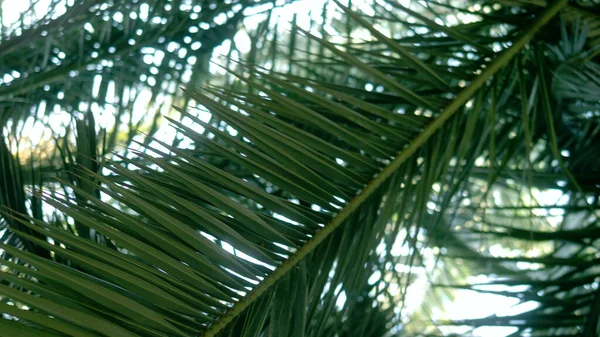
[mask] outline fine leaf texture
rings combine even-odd
[[[392,6],[409,14],[433,31],[444,33],[451,42],[469,46],[483,56],[479,71],[461,75],[461,69],[444,69],[415,55],[434,53],[426,45],[408,47],[381,33],[359,14],[339,4],[350,20],[373,34],[371,43],[392,51],[393,55],[365,49],[367,55],[354,55],[352,47],[339,45],[300,28],[294,32],[322,48],[321,52],[340,69],[384,88],[381,93],[371,93],[317,78],[267,70],[243,61],[226,69],[237,82],[251,89],[188,86],[186,96],[213,116],[211,122],[204,122],[187,108],[178,108],[183,118],[169,122],[192,145],[182,148],[151,137],[128,155],[117,154],[96,167],[94,146],[80,140],[78,165],[72,181],[60,181],[65,193],[49,189],[37,196],[74,223],[54,224],[41,217],[25,217],[26,211],[7,202],[12,233],[34,248],[23,250],[9,244],[1,246],[4,255],[0,296],[13,302],[0,304],[18,322],[0,320],[8,332],[25,335],[140,336],[321,336],[346,335],[385,336],[385,325],[397,318],[392,308],[379,308],[367,293],[382,291],[368,281],[374,269],[401,261],[412,267],[422,262],[417,247],[420,229],[428,230],[432,241],[442,242],[466,259],[484,261],[465,246],[466,240],[433,225],[444,221],[425,212],[434,183],[448,178],[448,192],[437,200],[445,211],[455,191],[465,188],[463,175],[474,167],[451,171],[453,154],[471,165],[484,146],[491,148],[489,156],[502,156],[511,151],[509,144],[489,142],[481,130],[494,130],[496,107],[509,100],[497,93],[498,83],[510,80],[519,90],[527,157],[538,134],[530,134],[533,123],[545,119],[544,135],[550,142],[544,153],[554,158],[580,194],[585,190],[560,157],[561,138],[554,129],[551,90],[561,88],[561,94],[593,99],[569,85],[583,70],[563,68],[557,85],[550,87],[544,73],[541,51],[528,43],[567,3],[558,0],[535,14],[535,22],[509,38],[508,48],[492,56],[485,40],[439,24],[407,8]],[[505,325],[518,318],[525,322],[521,329],[562,325],[584,327],[584,335],[592,336],[597,326],[598,294],[588,304],[591,320],[560,313],[541,320],[542,309],[515,317],[436,323],[452,325]],[[534,290],[590,284],[599,276],[591,270],[585,276],[539,281],[517,277],[485,284],[530,284],[529,296],[550,296]],[[511,227],[489,220],[488,227],[471,232],[490,236],[542,240],[551,235]],[[418,224],[404,239],[410,253],[400,256],[373,254],[382,240],[395,240],[408,218]],[[532,89],[518,63],[528,55],[522,48],[534,48],[539,79]],[[552,233],[582,246],[597,236],[597,227]],[[335,308],[342,293],[347,301],[357,305],[344,316]],[[414,276],[410,271],[396,275],[404,295]],[[550,258],[539,263],[584,266],[591,261],[583,257],[579,263]],[[528,121],[530,103],[540,107],[538,120]],[[416,76],[414,81],[405,81],[400,69]],[[16,167],[5,149],[6,166]],[[439,287],[459,288],[463,285],[445,283]],[[373,61],[378,57],[387,58],[385,63]],[[527,174],[533,177],[530,160]]]

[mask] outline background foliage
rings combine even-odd
[[[589,2],[450,1],[378,1],[323,2],[291,17],[285,13],[307,4],[278,1],[34,1],[13,20],[3,13],[0,49],[0,120],[3,136],[0,146],[0,253],[0,336],[147,336],[217,334],[223,336],[439,336],[443,335],[598,336],[600,327],[599,252],[600,128],[600,32],[597,3]],[[528,33],[533,37],[513,58],[503,53]],[[553,8],[558,10],[541,29],[530,24]],[[476,299],[471,310],[455,304],[468,297]],[[492,304],[511,305],[502,312]]]

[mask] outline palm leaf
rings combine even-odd
[[[426,93],[407,86],[391,68],[373,65],[306,31],[305,35],[331,53],[331,59],[359,69],[368,79],[382,84],[389,92],[379,95],[352,88],[250,68],[229,71],[260,94],[213,88],[188,89],[188,96],[211,112],[217,123],[204,123],[182,109],[182,115],[204,127],[203,131],[181,121],[171,122],[195,147],[186,151],[156,139],[142,145],[135,159],[123,155],[103,166],[113,174],[105,177],[93,169],[77,172],[78,179],[92,183],[111,203],[105,203],[86,188],[65,183],[78,197],[50,192],[43,197],[46,203],[111,240],[115,247],[109,248],[37,219],[15,219],[27,229],[53,238],[53,245],[16,230],[22,238],[43,246],[70,262],[63,264],[5,246],[20,262],[6,264],[6,282],[27,279],[19,285],[25,292],[2,286],[2,294],[35,308],[41,315],[22,314],[22,319],[55,331],[68,333],[85,328],[89,334],[108,334],[85,316],[73,316],[47,302],[62,297],[62,307],[75,309],[114,323],[114,335],[187,335],[202,332],[209,337],[221,332],[231,335],[332,335],[347,314],[361,313],[346,306],[339,313],[335,304],[342,294],[352,303],[365,302],[364,293],[383,291],[368,285],[371,269],[385,270],[374,251],[381,240],[395,240],[405,223],[397,219],[389,236],[387,225],[395,217],[404,217],[417,224],[403,242],[412,252],[401,256],[386,255],[384,263],[408,265],[411,271],[394,275],[405,295],[421,259],[417,232],[443,229],[441,215],[429,219],[426,211],[432,184],[444,177],[450,190],[438,199],[444,210],[462,184],[465,178],[485,143],[477,131],[481,124],[479,116],[487,101],[488,80],[511,82],[510,70],[500,73],[541,27],[562,9],[564,1],[553,3],[512,45],[476,75],[463,78],[468,85],[455,96],[456,88],[448,87],[455,75],[411,58],[403,63],[439,87]],[[536,239],[539,234],[487,222],[499,232],[480,231],[490,235]],[[516,317],[530,323],[526,326],[540,329],[561,325],[538,317],[535,312]],[[369,322],[396,322],[391,310],[367,310]],[[514,143],[489,143],[491,159],[514,152]],[[377,41],[406,57],[410,51],[381,33],[374,33]],[[452,153],[467,162],[464,173],[450,172]],[[542,283],[526,279],[499,282],[504,285],[522,281],[542,288],[559,284],[555,280]],[[472,325],[507,324],[507,319],[453,322]],[[574,286],[594,281],[595,273],[580,279],[565,279]],[[384,331],[362,324],[362,335],[383,335]],[[474,44],[460,32],[445,28],[451,38]],[[551,129],[551,153],[556,157],[560,143]],[[458,247],[465,240],[441,230],[442,241],[451,236]],[[484,118],[483,130],[493,130],[494,116]],[[388,108],[399,105],[412,113],[400,115]],[[491,106],[508,101],[492,92]],[[457,250],[481,261],[465,244]],[[350,14],[371,32],[377,31],[357,15]],[[586,320],[586,335],[594,329],[594,319]],[[543,98],[548,106],[547,87],[540,86]],[[65,291],[64,284],[78,284],[71,293]],[[532,135],[528,135],[526,152],[529,159]],[[286,305],[286,293],[296,305]],[[573,325],[582,325],[582,320],[574,317]],[[529,163],[528,173],[531,178],[533,163]],[[545,109],[546,117],[551,120],[551,111]],[[44,315],[54,316],[49,324]],[[334,231],[344,224],[345,231]],[[577,237],[590,238],[589,232]],[[253,73],[246,78],[241,71]]]

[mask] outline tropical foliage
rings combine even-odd
[[[0,144],[1,191],[0,336],[407,336],[472,335],[472,329],[487,326],[511,327],[510,336],[598,336],[600,332],[600,232],[598,220],[600,203],[600,56],[598,6],[585,2],[375,1],[323,2],[319,21],[303,25],[299,16],[293,16],[289,29],[281,29],[276,10],[285,2],[257,1],[82,1],[51,1],[50,11],[41,16],[34,3],[11,28],[4,25],[1,47],[3,140]],[[453,316],[452,302],[465,291],[502,296],[518,306],[513,312],[470,317]],[[246,53],[231,40],[243,21],[249,42]],[[215,47],[226,41],[230,54],[220,59],[212,55]],[[145,106],[150,112],[146,117],[138,111]],[[259,22],[250,28],[249,16]]]

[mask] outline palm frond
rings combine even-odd
[[[305,46],[306,65],[285,53],[289,68],[282,71],[257,65],[265,52],[255,49],[249,61],[228,64],[230,88],[187,86],[189,107],[179,108],[181,119],[168,119],[189,146],[183,148],[151,136],[135,148],[99,163],[93,117],[78,122],[77,166],[70,181],[59,181],[65,192],[47,188],[40,198],[68,219],[65,223],[24,216],[26,210],[13,208],[13,234],[52,253],[46,258],[5,244],[0,289],[3,308],[19,322],[0,320],[8,331],[70,335],[151,336],[169,335],[240,336],[352,336],[383,336],[414,331],[407,325],[423,317],[434,320],[421,333],[442,334],[446,325],[515,326],[518,333],[567,334],[581,330],[586,337],[597,333],[598,291],[592,289],[597,279],[597,199],[589,200],[589,191],[597,194],[597,181],[579,179],[598,159],[581,160],[595,145],[570,142],[567,131],[580,137],[599,135],[594,123],[576,122],[581,103],[595,104],[596,85],[579,86],[596,67],[582,56],[569,67],[553,64],[543,55],[553,50],[563,55],[565,50],[587,52],[582,36],[563,34],[562,49],[528,41],[566,6],[566,1],[555,1],[542,11],[526,9],[504,20],[494,14],[480,23],[448,27],[434,21],[446,7],[429,5],[419,12],[385,1],[388,22],[401,22],[418,36],[387,36],[362,15],[341,4],[349,34],[353,23],[370,33],[370,39],[356,44],[350,37],[341,43],[295,26],[289,51]],[[538,308],[513,316],[447,320],[405,303],[412,283],[433,283],[432,292],[463,288],[538,302]],[[536,202],[536,183],[557,184],[554,174],[566,178],[563,187],[573,209],[562,220],[575,218],[582,224],[558,229],[536,210],[553,207]],[[538,245],[547,255],[500,258],[480,252],[495,245],[532,245],[551,240],[555,246]],[[483,282],[457,283],[450,269],[462,260],[470,260],[469,271],[484,270],[496,275]],[[432,245],[445,248],[444,273],[431,273]],[[540,264],[544,267],[520,274],[518,263]],[[497,291],[494,286],[526,285],[526,291]],[[192,112],[194,105],[212,114],[208,123]],[[530,27],[514,24],[522,17],[537,18]],[[309,62],[316,56],[331,64],[330,69]],[[83,232],[98,233],[107,241],[90,240]],[[557,110],[564,103],[572,113],[572,120]],[[496,30],[505,31],[501,38],[494,36]],[[256,34],[253,46],[262,41]],[[462,207],[466,199],[473,207]]]

